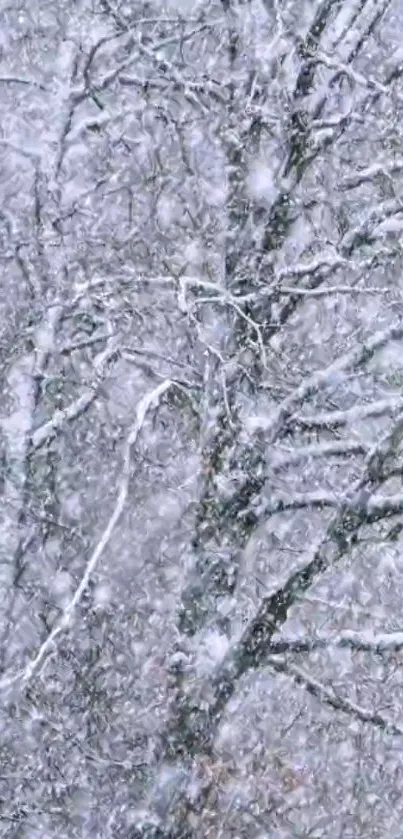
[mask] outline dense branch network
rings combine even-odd
[[[337,648],[384,658],[402,649],[401,632],[348,632],[288,638],[286,625],[294,607],[321,578],[353,557],[363,531],[378,532],[389,518],[400,528],[403,496],[392,481],[402,474],[403,401],[398,387],[380,386],[372,367],[393,344],[402,346],[403,326],[388,268],[399,265],[403,205],[391,183],[403,170],[400,153],[362,167],[357,147],[365,141],[367,116],[402,106],[398,85],[403,65],[398,64],[386,73],[369,71],[366,51],[389,5],[388,0],[322,0],[313,5],[304,30],[292,26],[292,4],[266,3],[270,56],[263,59],[252,49],[245,68],[245,37],[248,9],[232,0],[189,18],[123,9],[101,0],[100,26],[86,47],[74,33],[67,43],[57,116],[47,154],[5,135],[0,150],[27,169],[31,217],[21,227],[2,216],[7,257],[30,296],[26,367],[13,366],[14,396],[23,392],[21,382],[29,378],[28,420],[17,429],[18,459],[9,434],[7,456],[12,468],[21,467],[22,485],[6,484],[6,502],[17,500],[19,543],[13,553],[18,585],[23,577],[21,558],[32,538],[26,526],[33,489],[27,478],[38,455],[46,460],[48,478],[40,482],[43,497],[57,474],[57,455],[69,433],[80,429],[108,400],[108,387],[119,362],[126,362],[154,380],[138,403],[136,419],[124,435],[121,472],[111,512],[84,561],[74,591],[16,676],[5,674],[0,686],[27,694],[40,681],[46,665],[62,659],[62,636],[74,640],[78,613],[102,559],[110,550],[128,504],[133,455],[148,415],[165,397],[187,393],[192,410],[199,460],[189,542],[193,565],[182,591],[172,656],[163,663],[170,687],[169,707],[164,707],[158,759],[147,774],[183,771],[185,781],[161,818],[153,820],[154,794],[147,796],[148,815],[136,836],[196,837],[213,781],[191,801],[189,780],[196,760],[213,754],[217,731],[244,676],[262,669],[288,677],[326,707],[399,738],[403,729],[382,714],[344,697],[300,666],[299,659]],[[243,552],[260,528],[302,511],[321,516],[322,530],[317,540],[266,587],[237,634],[234,630],[231,609],[237,611]],[[196,680],[190,655],[206,628],[227,636],[227,652],[202,680]],[[11,71],[0,75],[1,90],[31,91],[39,108],[53,101],[53,76]],[[142,343],[137,335],[152,332],[147,322],[167,298],[174,327],[173,352],[165,347],[162,327],[158,342]],[[332,344],[326,335],[314,354],[304,319],[314,328],[325,305],[332,323],[347,327]],[[249,168],[268,157],[273,170],[256,189]],[[63,398],[45,399],[47,380],[64,377]],[[56,489],[51,507],[43,500],[41,514],[60,528]],[[245,405],[263,404],[258,423],[248,429]],[[74,336],[72,324],[78,319],[92,321],[89,334]],[[209,172],[204,145],[217,156],[219,175]],[[298,482],[305,468],[320,475],[310,487]],[[225,183],[225,198],[214,199],[215,180]],[[191,246],[195,239],[206,256],[201,258]],[[368,329],[360,309],[372,313]],[[335,186],[328,171],[336,169]]]

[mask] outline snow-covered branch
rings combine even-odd
[[[351,65],[349,64],[337,61],[327,56],[323,53],[318,53],[315,57],[315,63],[326,67],[336,72],[337,76],[344,76],[357,85],[384,95],[388,93],[388,88],[383,85],[375,79],[365,76],[353,69]]]
[[[367,288],[351,285],[353,286],[335,286],[313,289],[306,289],[297,287],[283,286],[277,291],[278,294],[283,295],[292,295],[302,297],[323,297],[340,294],[345,295],[371,295],[384,294],[385,290],[381,288]]]
[[[268,465],[270,470],[276,471],[296,464],[304,460],[311,460],[329,457],[348,457],[352,455],[365,455],[368,451],[368,446],[362,442],[357,440],[337,441],[326,442],[291,448],[288,451],[281,447],[274,448],[268,459]]]
[[[94,384],[93,388],[87,390],[82,394],[71,402],[66,408],[55,411],[51,418],[40,426],[32,433],[31,440],[32,449],[36,450],[54,438],[66,424],[76,419],[88,410],[95,400],[99,391],[99,388],[107,372],[108,366],[111,360],[118,354],[119,350],[118,339],[109,337],[106,349],[97,355],[93,363],[97,378]]]
[[[392,341],[402,340],[403,336],[403,321],[398,321],[393,325],[375,334],[364,343],[358,345],[338,358],[327,367],[306,378],[293,393],[286,398],[277,409],[266,430],[269,432],[270,441],[273,442],[281,430],[287,423],[295,409],[314,393],[327,385],[337,375],[351,368],[356,368],[370,360],[375,353]],[[271,387],[271,382],[263,382],[261,387]]]
[[[258,506],[251,507],[257,516],[272,516],[285,511],[308,509],[337,509],[342,501],[334,494],[323,492],[310,492],[293,495],[288,494],[283,497],[271,498],[269,502],[262,501]],[[403,494],[398,494],[387,496],[381,496],[375,495],[364,501],[359,495],[345,506],[345,510],[350,512],[352,516],[359,514],[366,523],[373,523],[383,518],[387,518],[403,512]],[[239,514],[240,518],[248,515],[251,509],[247,508]]]
[[[369,499],[367,506],[367,517],[369,524],[383,519],[403,513],[403,493],[397,493],[389,496],[374,496]]]
[[[26,79],[14,76],[2,76],[0,79],[0,84],[14,84],[26,86],[29,86],[45,91],[47,90],[46,86],[32,79]]]
[[[288,494],[283,497],[272,498],[267,502],[263,500],[257,507],[253,507],[255,514],[261,516],[271,516],[281,512],[311,508],[315,509],[337,508],[339,503],[336,496],[334,494],[323,492],[308,492],[291,496]],[[240,516],[249,514],[249,508],[239,515]]]
[[[307,653],[317,650],[337,648],[350,649],[359,652],[370,652],[376,654],[397,652],[403,649],[403,632],[379,633],[372,630],[363,631],[344,631],[336,635],[316,636],[312,638],[285,638],[278,641],[274,640],[270,643],[270,654]]]
[[[349,409],[326,412],[319,412],[316,414],[308,415],[296,414],[291,417],[287,423],[288,428],[299,428],[303,430],[314,430],[343,428],[373,417],[380,417],[386,415],[393,416],[393,414],[403,408],[403,397],[396,396],[385,399],[376,400],[367,404],[357,405]]]
[[[382,479],[383,464],[399,443],[403,433],[403,414],[401,414],[381,440],[373,447],[366,458],[363,475],[340,501],[338,507],[329,524],[324,535],[305,561],[261,601],[260,605],[238,641],[234,643],[212,677],[210,691],[212,698],[207,710],[200,711],[200,723],[203,728],[205,738],[211,732],[236,688],[239,678],[246,673],[263,665],[271,651],[272,639],[287,620],[290,608],[311,586],[318,576],[337,564],[350,548],[352,537],[367,520],[368,508],[372,503],[374,511],[383,501],[374,499],[370,500],[373,489]],[[188,717],[189,709],[183,708],[181,714],[185,721]]]
[[[378,712],[367,709],[362,707],[348,699],[339,695],[331,688],[314,678],[301,668],[294,665],[285,660],[278,660],[271,657],[268,662],[269,666],[276,671],[290,676],[296,684],[305,688],[309,694],[313,696],[323,704],[348,715],[361,722],[370,724],[382,730],[391,735],[401,737],[403,734],[403,728],[389,721]]]
[[[371,182],[379,178],[385,178],[389,179],[393,176],[403,171],[403,159],[398,158],[391,161],[385,161],[372,164],[351,175],[345,177],[342,181],[339,188],[343,190],[355,189],[365,183]]]
[[[128,495],[132,465],[132,452],[143,426],[148,412],[153,408],[157,407],[162,396],[171,388],[172,384],[171,380],[166,380],[153,390],[145,395],[139,403],[136,414],[136,420],[127,438],[123,455],[122,472],[117,498],[111,515],[103,532],[86,565],[85,570],[73,595],[64,609],[62,615],[23,672],[10,679],[3,680],[0,685],[6,687],[18,681],[22,687],[26,687],[45,660],[48,654],[55,651],[55,643],[58,637],[69,628],[74,617],[75,611],[82,599],[84,593],[97,568],[98,564],[110,541],[114,531],[124,511]]]

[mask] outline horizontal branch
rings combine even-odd
[[[208,748],[219,720],[241,677],[265,664],[272,650],[273,638],[287,621],[290,609],[303,594],[308,591],[319,576],[337,565],[349,550],[360,527],[368,521],[368,513],[377,514],[382,510],[383,514],[393,506],[403,510],[403,496],[382,499],[373,496],[373,491],[382,481],[384,463],[400,444],[403,433],[403,413],[401,413],[388,431],[369,452],[365,460],[363,475],[340,500],[323,536],[301,564],[288,575],[285,580],[265,596],[240,637],[230,648],[222,661],[210,678],[206,687],[210,699],[205,707],[196,709],[193,704],[183,703],[178,708],[168,732],[167,750],[172,756],[180,754],[184,747],[188,750]],[[305,495],[310,501],[320,505],[335,504],[334,495],[316,494]],[[287,499],[281,499],[283,510],[287,503]],[[277,502],[267,501],[275,507]]]
[[[253,508],[257,516],[271,516],[281,512],[311,508],[321,509],[326,508],[337,508],[340,502],[333,493],[317,492],[305,492],[307,493],[295,494],[291,496],[288,494],[282,497],[275,498],[271,498],[267,501],[264,500],[258,507]],[[249,513],[249,508],[240,514],[240,518]]]
[[[370,182],[380,177],[387,178],[389,179],[391,176],[403,171],[403,159],[398,159],[388,162],[382,162],[373,164],[343,179],[339,187],[340,190],[347,190],[359,187],[365,183]]]
[[[270,642],[270,654],[307,653],[318,650],[337,648],[353,650],[359,652],[371,652],[377,654],[388,652],[396,652],[403,649],[403,632],[385,633],[375,633],[371,631],[344,631],[337,635],[311,638],[280,639],[282,640]]]
[[[6,77],[2,76],[4,77],[0,77],[0,84],[15,84],[19,85],[35,87],[43,91],[47,90],[46,86],[41,83],[34,80],[26,79],[18,77]]]
[[[343,257],[330,254],[329,256],[316,258],[308,262],[297,263],[291,266],[287,266],[276,271],[275,278],[278,281],[288,278],[300,278],[320,272],[333,272],[345,266],[346,261]],[[266,291],[264,286],[262,292]],[[276,288],[276,291],[281,290]]]
[[[329,457],[348,457],[352,455],[365,455],[368,451],[368,446],[358,440],[346,441],[339,441],[334,441],[296,447],[287,451],[282,448],[276,448],[271,452],[268,458],[268,467],[274,471],[296,464],[303,460],[317,459]]]
[[[391,397],[362,405],[358,405],[348,409],[321,413],[306,416],[302,415],[295,415],[291,417],[287,424],[287,428],[297,428],[304,430],[336,429],[352,425],[370,417],[379,417],[387,414],[391,415],[395,412],[403,408],[403,397]]]
[[[377,496],[372,497],[368,502],[366,516],[367,523],[373,523],[382,519],[403,513],[403,494],[397,494],[383,497]]]
[[[261,505],[253,509],[258,516],[271,516],[281,512],[305,509],[338,509],[343,502],[333,493],[317,492],[307,492],[302,494],[287,495],[283,497],[272,498],[268,501],[263,501]],[[403,512],[403,494],[398,493],[390,496],[381,496],[375,495],[365,500],[359,496],[349,503],[345,503],[344,510],[354,516],[359,515],[362,519],[362,523],[370,524],[380,520]],[[240,514],[240,518],[250,512],[249,508]]]
[[[338,286],[310,289],[299,288],[295,287],[283,286],[276,292],[281,295],[291,295],[303,297],[325,297],[333,294],[352,295],[361,295],[365,294],[370,295],[385,295],[385,289],[379,288],[366,288],[355,286]]]
[[[95,344],[100,343],[106,340],[110,337],[108,334],[101,334],[97,335],[91,336],[82,339],[76,342],[69,343],[61,347],[59,351],[60,355],[68,355],[76,351],[86,348]]]
[[[203,94],[224,105],[228,105],[228,99],[222,92],[215,82],[189,80],[185,78],[181,79],[178,78],[170,79],[164,75],[145,79],[135,75],[120,73],[118,79],[122,86],[139,88],[145,92],[148,90],[159,90],[161,94],[166,94],[168,86],[175,90],[181,90],[188,101],[192,101],[190,94],[196,95]]]

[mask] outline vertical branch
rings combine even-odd
[[[221,406],[215,421],[216,429],[213,439],[204,450],[205,483],[196,516],[193,546],[196,553],[195,578],[185,590],[180,615],[180,628],[193,634],[213,612],[220,597],[232,594],[236,584],[240,553],[257,524],[252,512],[239,523],[238,511],[247,507],[251,498],[261,490],[265,471],[263,451],[254,441],[248,449],[240,444],[241,429],[237,416],[237,396],[242,376],[241,372],[232,377],[227,389],[227,397],[234,423],[229,427],[227,406]],[[230,73],[229,138],[225,140],[229,189],[228,204],[228,229],[225,258],[225,284],[240,291],[253,288],[256,283],[252,273],[261,267],[263,256],[279,249],[288,235],[291,222],[291,187],[280,192],[269,213],[264,233],[262,253],[257,256],[252,242],[247,242],[244,235],[253,207],[245,192],[245,156],[247,148],[257,149],[259,144],[259,123],[252,119],[247,135],[241,137],[236,129],[239,113],[247,99],[252,76],[242,91],[241,98],[235,78],[239,41],[232,18],[234,11],[229,0],[222,3],[229,20],[228,61]],[[285,171],[294,171],[295,176],[292,190],[301,179],[306,163],[304,155],[308,145],[309,125],[301,116],[302,100],[313,90],[315,69],[312,60],[331,14],[340,7],[341,0],[326,0],[319,5],[307,35],[300,47],[300,68],[293,94],[294,109],[288,126],[289,148],[285,163]],[[262,301],[257,294],[256,299],[242,305],[249,322],[238,318],[233,328],[233,339],[236,351],[251,349],[251,322],[259,322],[266,342],[280,329],[301,300],[292,297],[283,308],[277,326],[262,324],[261,311],[264,305],[266,321],[270,321],[271,300],[267,297]],[[236,491],[233,503],[220,498],[219,477],[225,479],[235,469],[244,469],[249,476],[241,491]],[[258,382],[263,371],[261,361],[257,359],[253,367],[254,381]],[[249,265],[245,279],[237,274],[241,259],[244,265],[246,254]],[[224,629],[228,621],[216,617]],[[321,282],[317,276],[312,284]]]

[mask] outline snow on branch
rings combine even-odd
[[[108,364],[115,356],[118,351],[118,344],[116,338],[110,338],[107,345],[106,349],[97,355],[94,361],[94,365],[97,376],[97,381],[94,387],[86,391],[70,403],[66,408],[55,411],[50,420],[44,423],[32,433],[31,440],[31,449],[35,451],[55,437],[66,424],[79,417],[89,408],[96,398],[100,381],[105,376]]]
[[[376,352],[386,346],[390,341],[403,339],[403,322],[399,321],[393,325],[369,337],[367,341],[354,347],[338,358],[327,367],[316,372],[309,376],[279,405],[266,429],[269,433],[270,442],[274,441],[291,416],[293,411],[308,398],[332,381],[335,376],[351,368],[356,368],[370,360]],[[261,383],[263,388],[271,388],[271,381]]]
[[[269,502],[264,502],[253,510],[259,515],[272,516],[282,512],[313,508],[320,509],[340,507],[340,502],[334,494],[322,492],[302,493],[275,498],[271,498]],[[352,502],[345,504],[345,512],[349,511],[352,516],[359,514],[363,517],[363,523],[373,523],[381,519],[403,513],[403,493],[387,496],[374,495],[363,503],[363,498],[358,495]],[[248,507],[244,512],[239,514],[240,518],[250,512]]]
[[[379,177],[384,177],[389,178],[393,175],[403,171],[403,159],[398,158],[390,162],[376,163],[362,169],[354,174],[344,178],[338,188],[343,191],[356,188]]]
[[[276,273],[276,280],[280,281],[287,278],[300,278],[320,272],[325,272],[329,273],[346,266],[346,260],[340,256],[329,254],[328,256],[315,258],[310,261],[298,263],[279,269]],[[261,290],[264,294],[265,287]]]
[[[351,295],[364,294],[371,295],[384,294],[386,289],[378,288],[365,288],[357,286],[333,286],[313,289],[297,288],[299,287],[282,286],[280,289],[276,290],[279,295],[291,295],[305,297],[323,297],[335,294]]]
[[[385,225],[389,220],[389,224],[397,223],[396,217],[400,215],[403,211],[403,206],[401,200],[393,198],[385,200],[378,205],[371,206],[368,213],[362,219],[357,226],[347,231],[342,240],[340,246],[340,250],[344,257],[349,257],[357,247],[360,248],[363,243],[375,242],[377,238],[382,238],[382,233],[385,232]]]
[[[363,443],[357,440],[347,441],[337,441],[327,442],[297,447],[288,451],[281,448],[277,448],[270,452],[271,461],[269,461],[269,466],[275,471],[298,463],[302,460],[317,459],[327,457],[347,457],[353,455],[362,455],[368,453],[368,447]]]
[[[337,61],[327,56],[323,53],[317,53],[314,60],[316,64],[320,64],[331,70],[335,71],[338,76],[344,76],[357,85],[378,93],[384,95],[388,93],[388,88],[383,85],[374,78],[369,78],[356,71],[348,64]]]
[[[371,498],[371,494],[377,482],[381,482],[384,463],[401,439],[403,432],[403,413],[401,413],[391,428],[371,450],[367,456],[363,475],[345,495],[328,525],[326,532],[304,562],[289,574],[285,580],[263,598],[255,614],[246,626],[240,638],[230,649],[211,680],[213,698],[209,706],[206,725],[212,725],[212,720],[219,719],[237,684],[242,675],[263,665],[270,654],[274,636],[287,621],[290,608],[312,585],[318,576],[336,565],[351,547],[352,537],[367,520],[369,507],[374,513],[380,505],[387,502],[390,508],[394,500]],[[399,503],[403,504],[403,496],[399,497]]]
[[[350,700],[335,693],[335,691],[310,675],[300,668],[284,660],[270,659],[268,662],[269,666],[277,672],[282,673],[291,677],[295,683],[304,687],[308,693],[316,698],[322,703],[351,716],[357,720],[364,723],[368,723],[392,735],[401,737],[403,734],[403,728],[400,727],[389,721],[377,712],[363,708]]]
[[[354,424],[370,417],[378,417],[388,414],[393,415],[393,413],[403,408],[403,397],[393,397],[385,399],[378,400],[365,405],[358,405],[346,410],[339,410],[328,412],[318,413],[314,415],[295,415],[287,422],[288,428],[295,427],[304,430],[327,429],[335,429],[344,427]]]
[[[50,420],[40,426],[37,430],[33,432],[31,440],[32,444],[32,450],[38,449],[57,435],[64,425],[82,415],[94,401],[96,397],[96,390],[86,392],[76,399],[71,402],[66,408],[55,411]]]
[[[295,494],[291,497],[289,494],[276,498],[271,498],[269,502],[264,501],[254,511],[259,515],[271,516],[280,512],[310,508],[337,508],[339,504],[337,497],[333,493],[317,492]],[[248,508],[244,514],[249,512]]]
[[[403,632],[377,633],[371,630],[363,631],[344,631],[336,635],[311,638],[282,639],[278,641],[272,641],[270,645],[270,654],[307,653],[318,650],[336,648],[349,649],[359,652],[371,652],[377,654],[399,651],[403,649]]]
[[[381,519],[396,515],[403,513],[403,494],[398,493],[390,496],[374,496],[369,499],[367,507],[367,523],[373,523]]]
[[[15,143],[8,140],[0,139],[0,148],[4,148],[14,152],[31,161],[31,162],[35,167],[39,165],[41,161],[40,154],[35,150],[29,148],[23,147]]]
[[[151,408],[157,407],[161,398],[172,386],[173,382],[167,379],[142,398],[137,409],[135,422],[127,438],[123,456],[122,473],[117,498],[112,513],[102,534],[89,559],[81,579],[71,599],[65,608],[61,617],[40,647],[36,654],[28,664],[24,671],[11,679],[3,681],[0,686],[8,686],[18,681],[25,687],[36,673],[48,654],[54,651],[55,640],[71,625],[75,611],[83,596],[102,556],[123,513],[127,499],[131,474],[131,461],[133,448],[143,427],[147,414]]]
[[[3,454],[6,466],[2,489],[2,511],[7,510],[7,517],[0,524],[1,536],[0,540],[2,555],[7,557],[2,575],[2,584],[11,585],[13,571],[19,551],[29,543],[30,538],[26,531],[26,491],[30,470],[30,461],[32,454],[32,437],[35,416],[37,383],[45,374],[49,360],[54,351],[57,331],[64,308],[58,302],[48,307],[34,334],[34,349],[12,363],[7,376],[7,381],[15,408],[0,420],[4,449]]]
[[[6,76],[8,77],[2,76],[4,77],[0,77],[0,84],[15,84],[19,85],[35,87],[43,91],[47,91],[49,89],[42,83],[40,83],[35,80],[30,79],[26,79],[18,77]]]

